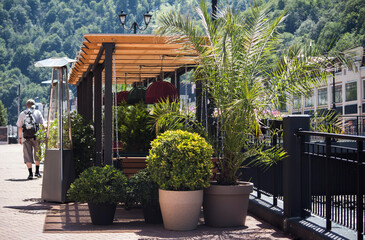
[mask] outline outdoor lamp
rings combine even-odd
[[[150,12],[148,11],[143,15],[145,24],[147,27],[152,17],[152,15],[148,13]]]
[[[148,10],[143,16],[145,25],[145,27],[141,29],[136,21],[133,22],[131,27],[129,28],[126,27],[125,24],[126,19],[127,15],[127,14],[123,12],[123,9],[119,15],[118,13],[118,16],[123,28],[127,30],[131,30],[133,27],[134,33],[135,35],[137,31],[137,27],[140,31],[144,31],[147,28],[150,21],[152,17],[151,13],[150,15]]]
[[[123,12],[123,9],[119,15],[118,13],[119,19],[120,21],[123,26],[124,26],[127,14]]]

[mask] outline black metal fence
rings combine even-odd
[[[254,183],[254,189],[257,195],[255,196],[260,199],[262,194],[271,198],[274,206],[278,206],[278,199],[283,200],[283,164],[281,161],[267,169],[263,169],[262,167],[258,166],[246,166],[242,168],[239,174],[240,176],[240,180],[247,181]],[[263,140],[268,140],[268,148],[272,147],[277,145],[282,146],[283,142],[282,132],[283,126],[283,120],[263,120],[265,125],[262,129],[264,136]]]
[[[303,203],[303,215],[310,213],[322,217],[326,219],[326,229],[331,230],[333,222],[354,230],[358,232],[359,239],[363,239],[364,227],[364,199],[365,185],[364,181],[365,167],[365,162],[364,147],[365,137],[348,135],[333,134],[305,131],[298,131],[297,135],[300,142],[302,153],[302,189],[305,189],[302,197],[308,201]],[[311,141],[312,137],[316,139],[316,143]],[[318,137],[323,138],[323,141],[318,141]]]
[[[271,198],[272,205],[277,206],[278,204],[278,199],[283,200],[283,162],[279,162],[266,170],[261,167],[257,166],[251,166],[243,167],[240,172],[240,180],[253,182],[254,186],[255,193],[257,198],[261,198],[262,194],[266,196]]]
[[[290,153],[292,158],[279,163],[266,170],[258,167],[243,168],[240,179],[244,180],[248,180],[254,183],[257,198],[261,198],[264,195],[271,197],[272,205],[278,206],[278,199],[282,200],[283,208],[287,214],[293,216],[293,210],[298,199],[300,199],[299,210],[299,216],[306,217],[312,214],[326,219],[326,229],[331,230],[333,222],[358,232],[358,239],[363,239],[365,230],[364,227],[365,177],[365,157],[364,150],[365,136],[360,136],[337,134],[332,134],[308,131],[295,131],[289,140],[295,143],[290,147],[295,151]],[[295,179],[295,174],[300,175],[299,184],[295,186],[300,189],[293,192],[292,183],[287,181],[289,175],[294,175]],[[271,146],[277,144],[283,145],[282,137],[275,140],[271,141]],[[299,169],[298,173],[291,174],[294,169]],[[293,164],[294,159],[298,159],[298,165]],[[300,198],[290,197],[294,195],[300,195]],[[308,125],[305,129],[309,129],[309,120]]]
[[[342,116],[341,118],[343,121],[343,129],[345,134],[358,135],[360,135],[365,136],[365,116]]]

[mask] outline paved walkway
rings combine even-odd
[[[86,239],[90,240],[95,239],[162,239],[290,239],[287,235],[267,224],[251,216],[247,216],[246,227],[240,228],[211,228],[200,224],[197,229],[193,231],[183,232],[177,232],[164,230],[162,225],[147,225],[142,222],[136,223],[137,229],[128,232],[128,226],[125,231],[116,232],[101,228],[96,229],[92,224],[83,224],[82,231],[61,231],[50,232],[46,230],[46,215],[48,219],[60,209],[72,207],[74,203],[66,204],[61,204],[43,203],[40,198],[41,194],[42,180],[38,179],[28,181],[26,180],[28,173],[22,159],[22,146],[17,144],[10,145],[0,145],[0,239],[4,239],[8,240],[15,239]],[[44,167],[41,166],[41,173]],[[123,227],[123,222],[119,225]]]

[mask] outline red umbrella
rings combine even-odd
[[[117,104],[118,106],[122,104],[123,101],[127,102],[127,98],[129,93],[129,91],[120,91],[122,92],[118,92],[117,95]]]
[[[177,89],[174,85],[168,82],[164,81],[159,81],[152,83],[148,88],[146,92],[145,101],[145,103],[150,104],[156,103],[167,99],[171,102],[175,100],[179,97]]]
[[[127,96],[128,98],[129,91],[120,91],[122,92],[118,92],[117,95],[117,104],[118,106],[122,104],[123,101],[127,101]],[[103,106],[105,103],[105,97],[103,97]]]

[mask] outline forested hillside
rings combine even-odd
[[[7,109],[10,124],[14,124],[17,112],[17,85],[21,84],[21,107],[23,108],[27,98],[38,98],[44,103],[48,102],[49,89],[47,85],[41,85],[40,82],[50,79],[50,69],[37,69],[32,65],[35,61],[56,56],[66,56],[74,58],[85,33],[125,33],[116,15],[123,9],[127,14],[127,27],[135,20],[142,23],[142,16],[148,9],[153,15],[151,25],[144,33],[151,33],[156,27],[156,18],[165,11],[170,9],[193,14],[193,9],[199,0],[104,0],[1,0],[0,5],[0,98]],[[282,28],[284,41],[282,46],[298,42],[313,41],[324,47],[342,49],[359,45],[365,46],[365,0],[274,0],[270,2],[272,6],[272,14],[277,15],[286,9],[288,16]],[[218,0],[219,7],[230,5],[237,11],[244,11],[252,0]]]

